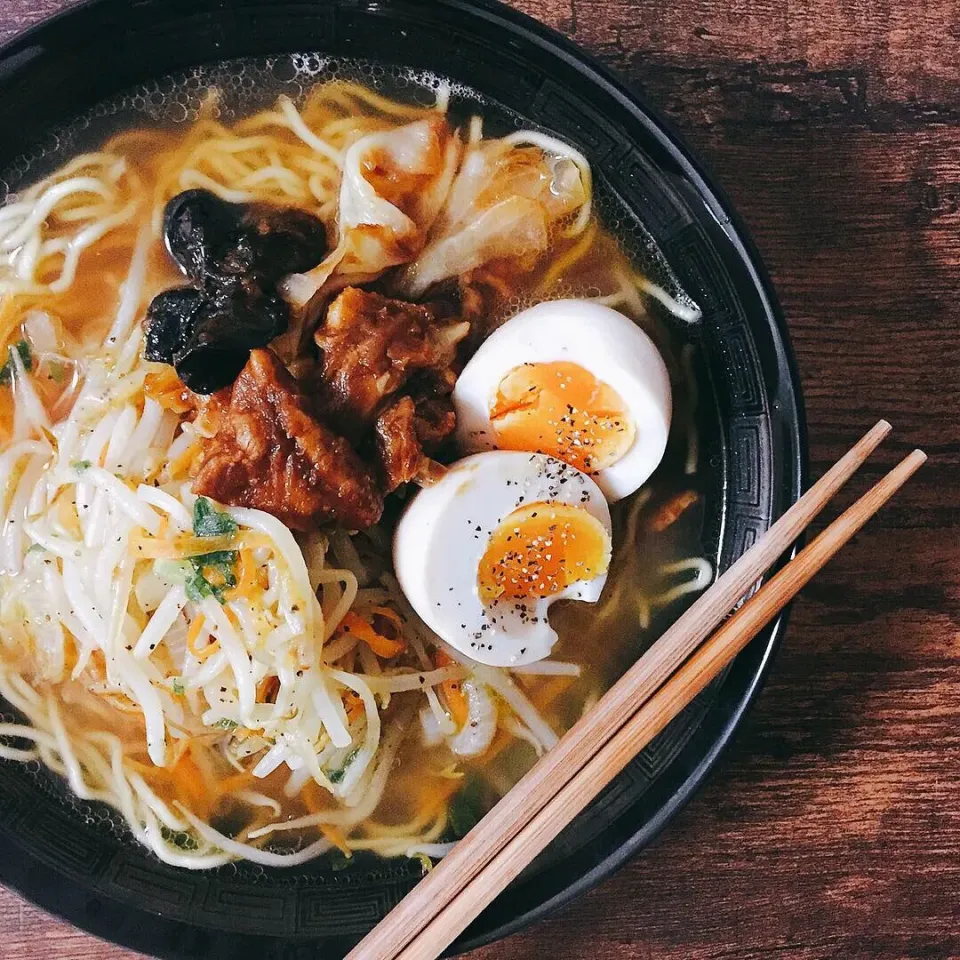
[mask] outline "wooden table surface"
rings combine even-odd
[[[690,960],[776,956],[780,960],[960,957],[960,537],[960,506],[955,486],[960,475],[960,339],[956,333],[960,266],[960,1],[948,0],[513,0],[517,6],[568,35],[619,70],[670,117],[711,166],[745,218],[772,275],[788,319],[806,394],[813,468],[818,473],[881,414],[893,422],[897,432],[857,490],[914,445],[925,447],[932,460],[900,496],[815,582],[796,605],[787,641],[758,705],[710,782],[651,849],[597,889],[539,926],[471,956],[471,960],[672,958]],[[134,956],[74,930],[0,890],[0,960],[117,960]],[[65,0],[0,0],[0,39],[66,5]]]

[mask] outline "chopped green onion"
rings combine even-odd
[[[188,598],[196,603],[206,597],[213,596],[222,604],[226,600],[225,592],[237,584],[235,568],[238,561],[238,551],[216,551],[191,558],[188,562],[193,567],[193,573],[184,581]],[[210,575],[207,571],[218,573],[217,582],[211,582]]]
[[[359,751],[358,749],[354,749],[345,759],[341,767],[338,769],[328,772],[328,778],[334,784],[339,784],[343,779],[349,767],[355,760]]]
[[[33,358],[29,343],[22,339],[14,345],[9,347],[8,350],[11,355],[0,368],[0,384],[7,384],[11,382],[13,370],[12,352],[16,350],[20,357],[26,370],[31,370],[33,365]]]
[[[334,849],[328,855],[328,864],[332,872],[339,872],[349,868],[353,863],[352,857],[338,849]]]
[[[236,567],[238,560],[238,551],[214,551],[209,553],[182,560],[159,559],[154,562],[154,572],[162,579],[171,584],[182,584],[190,601],[198,603],[208,597],[214,597],[222,604],[226,599],[226,592],[237,584]]]
[[[452,800],[448,810],[448,820],[450,828],[456,839],[462,839],[480,820],[484,816],[483,785],[479,777],[470,774],[462,788]]]
[[[196,536],[201,537],[210,537],[232,535],[238,531],[238,525],[228,513],[218,510],[208,498],[200,496],[194,503],[193,518],[193,529]]]

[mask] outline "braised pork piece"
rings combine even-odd
[[[208,443],[194,483],[195,492],[232,505],[258,508],[274,515],[291,528],[304,530],[334,518],[350,528],[365,528],[379,520],[383,504],[372,470],[365,465],[348,441],[333,432],[310,413],[309,403],[279,359],[268,349],[252,350],[249,360],[231,388],[228,404],[222,409],[216,434]]]
[[[374,425],[376,449],[380,481],[385,494],[391,492],[406,483],[422,478],[431,472],[430,456],[455,429],[456,420],[452,405],[447,397],[424,398],[418,401],[406,394],[395,400],[379,414]]]
[[[461,321],[440,320],[432,307],[389,298],[351,286],[344,290],[329,307],[325,321],[314,336],[321,351],[321,365],[318,383],[318,400],[327,417],[349,436],[360,436],[369,428],[387,398],[395,396],[415,377],[427,395],[444,396],[452,391],[456,378],[457,347],[469,331],[469,324]]]

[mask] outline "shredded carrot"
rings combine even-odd
[[[257,688],[257,701],[261,703],[273,703],[280,688],[280,682],[278,676],[270,675],[263,679]]]
[[[221,569],[214,567],[204,565],[200,570],[205,580],[209,583],[211,587],[216,588],[224,587],[227,581]]]
[[[182,802],[198,816],[205,819],[210,813],[210,798],[206,783],[201,771],[188,750],[183,755],[173,769],[174,785],[178,795]]]
[[[167,368],[160,372],[148,374],[144,381],[144,393],[159,403],[161,407],[178,414],[185,414],[194,408],[194,404],[191,400],[189,390],[180,380],[172,368]]]
[[[385,659],[389,659],[396,656],[406,649],[407,644],[402,636],[398,639],[392,639],[378,632],[368,623],[355,613],[349,611],[342,620],[339,628],[341,632],[354,634],[362,641],[378,656]]]
[[[160,521],[157,536],[158,538],[162,538],[166,536],[169,525],[169,519],[167,515],[162,515]]]
[[[242,628],[236,614],[228,607],[224,607],[224,612],[228,621],[229,621],[232,627],[239,632],[242,632]]]
[[[106,658],[102,650],[94,650],[89,657],[86,672],[98,680],[102,680],[106,678]],[[124,696],[122,693],[117,696]]]
[[[259,571],[253,557],[252,550],[248,548],[240,549],[239,558],[239,580],[237,586],[228,591],[226,595],[229,600],[241,597],[251,598],[260,586]]]
[[[237,545],[236,538],[231,535],[212,537],[198,537],[187,534],[181,535],[169,540],[144,535],[140,533],[135,533],[130,537],[129,544],[130,552],[138,559],[184,559],[209,553],[234,549]]]
[[[301,790],[300,797],[306,808],[310,814],[318,814],[328,806],[318,784],[314,780],[310,780]],[[320,824],[319,828],[324,836],[347,856],[351,856],[351,852],[347,844],[345,834],[335,826],[328,824]]]
[[[218,640],[214,639],[212,642],[195,654],[196,658],[201,661],[204,661],[220,650],[220,645]]]
[[[344,855],[348,857],[352,856],[352,852],[347,844],[345,836],[341,830],[333,825],[320,823],[319,828],[324,837],[340,850]]]
[[[663,532],[679,519],[681,515],[700,498],[695,491],[685,491],[676,495],[659,507],[649,522],[649,529],[654,532]]]
[[[191,623],[186,636],[186,643],[190,651],[198,660],[203,661],[207,659],[219,649],[219,641],[215,639],[204,647],[198,648],[196,644],[205,626],[205,617],[200,613]]]
[[[201,454],[202,447],[199,441],[195,441],[189,445],[185,451],[167,465],[166,472],[170,479],[174,480],[179,479],[189,474],[195,458]]]
[[[446,704],[458,729],[463,728],[469,719],[469,707],[459,680],[446,680],[439,685]]]
[[[69,631],[65,630],[64,651],[64,670],[66,674],[70,675],[78,663],[79,657],[78,646],[74,637]]]
[[[348,721],[351,724],[364,715],[365,709],[362,698],[354,690],[346,690],[342,698]]]
[[[469,706],[459,680],[445,680],[438,685],[440,689],[447,707],[458,729],[462,728],[467,722],[469,718]],[[444,650],[439,648],[434,655],[434,662],[438,668],[449,666],[457,662]]]
[[[146,627],[149,620],[147,613],[137,604],[135,604],[130,607],[129,615],[134,621],[138,629],[142,632]]]

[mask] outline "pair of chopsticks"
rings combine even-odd
[[[915,450],[778,572],[733,614],[729,614],[756,582],[783,554],[892,429],[881,420],[844,456],[688,609],[607,693],[349,955],[346,960],[434,960],[609,783],[659,732],[691,702],[889,499],[926,460],[922,451]]]

